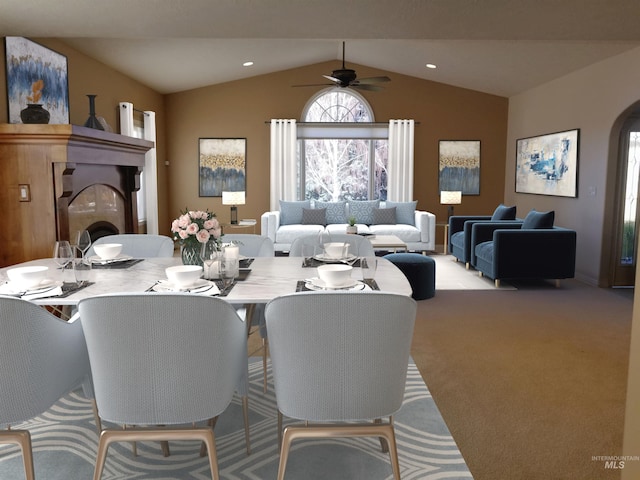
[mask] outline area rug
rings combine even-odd
[[[394,416],[402,478],[406,480],[419,479],[468,479],[472,477],[416,366],[410,362],[403,408]],[[86,480],[92,478],[98,440],[90,403],[79,390],[64,397],[44,414],[16,428],[28,428],[32,435],[36,479],[41,480]],[[250,358],[250,406],[251,454],[246,455],[240,399],[236,399],[219,419],[215,429],[220,477],[226,480],[263,480],[277,478],[278,453],[275,399],[271,383],[267,395],[262,392],[262,362],[260,358]],[[375,438],[353,439],[300,440],[294,443],[287,467],[286,480],[317,480],[392,479],[392,473],[387,454],[381,452],[379,441]],[[129,442],[110,446],[103,476],[104,480],[155,480],[212,479],[207,459],[199,456],[199,443],[172,441],[170,445],[171,456],[164,458],[158,442],[137,442],[138,457],[134,457]],[[22,459],[16,446],[0,446],[0,479],[17,480],[24,478]]]
[[[441,290],[517,290],[514,286],[508,282],[502,281],[499,288],[495,288],[495,282],[487,277],[480,277],[478,272],[473,269],[467,270],[464,263],[456,261],[452,255],[436,254],[429,255],[436,261],[436,291]]]

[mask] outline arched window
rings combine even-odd
[[[298,136],[300,143],[300,184],[305,198],[327,201],[379,199],[386,200],[387,192],[387,155],[388,149],[387,128],[383,129],[383,134],[373,126],[374,118],[373,112],[366,99],[353,90],[342,88],[330,88],[319,92],[310,99],[304,109],[302,117],[305,127],[299,129]]]

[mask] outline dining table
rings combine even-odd
[[[88,282],[79,288],[74,288],[75,280],[73,271],[69,269],[62,271],[51,258],[37,259],[0,269],[0,278],[5,278],[7,270],[17,267],[35,265],[43,265],[49,267],[49,278],[63,282],[68,291],[61,294],[50,296],[44,294],[28,300],[43,306],[76,306],[80,300],[96,295],[120,293],[131,293],[152,291],[156,285],[167,280],[165,268],[182,264],[179,256],[138,259],[122,265],[94,265]],[[222,298],[231,304],[264,304],[277,297],[303,290],[307,280],[317,276],[317,269],[309,264],[304,257],[275,256],[252,258],[249,267],[241,269],[239,276],[228,291],[223,291]],[[394,264],[379,256],[374,282],[368,281],[362,292],[377,290],[411,296],[412,288],[404,275]],[[357,265],[352,272],[352,279],[362,280],[361,270]]]

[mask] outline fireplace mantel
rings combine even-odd
[[[0,124],[0,200],[5,220],[0,231],[0,267],[28,260],[50,256],[54,242],[59,239],[70,239],[69,204],[86,188],[96,184],[105,185],[117,191],[124,201],[124,233],[134,233],[138,232],[136,194],[139,189],[139,177],[144,165],[145,153],[154,146],[153,142],[74,125],[42,125]]]

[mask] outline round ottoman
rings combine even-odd
[[[408,280],[412,288],[412,298],[416,300],[421,300],[431,298],[435,295],[435,260],[428,256],[415,253],[394,253],[383,256],[388,260],[398,267],[404,274]]]

